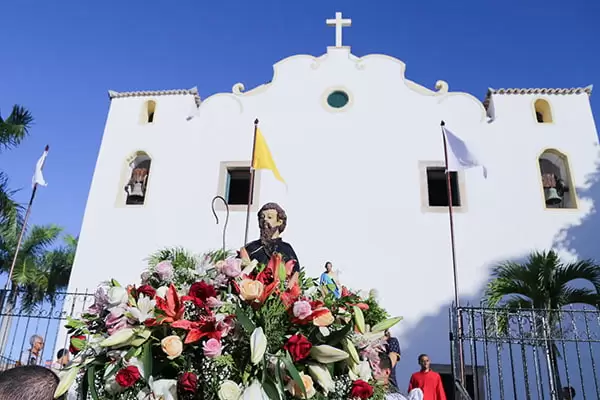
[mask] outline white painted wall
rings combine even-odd
[[[157,105],[154,124],[140,124],[140,114],[146,97],[119,98],[112,101],[83,222],[79,246],[69,290],[92,290],[100,281],[113,277],[124,283],[137,283],[147,255],[161,247],[180,245],[199,252],[221,247],[221,228],[215,224],[209,203],[217,193],[220,162],[250,160],[253,120],[257,118],[289,190],[274,179],[269,171],[262,172],[258,203],[277,201],[288,211],[289,224],[283,238],[292,243],[308,273],[318,277],[326,260],[331,260],[345,285],[355,288],[376,288],[385,306],[395,315],[405,316],[401,332],[411,332],[424,318],[446,313],[453,294],[447,213],[422,211],[419,161],[444,161],[439,120],[470,144],[489,168],[487,181],[479,168],[465,172],[467,210],[456,214],[455,223],[461,296],[477,296],[494,262],[524,255],[533,249],[548,249],[560,231],[579,222],[591,211],[592,200],[579,198],[578,210],[545,210],[536,157],[546,148],[557,148],[570,157],[572,175],[577,187],[585,187],[598,162],[598,140],[587,94],[545,96],[553,108],[555,124],[536,124],[532,107],[534,95],[494,95],[496,120],[488,124],[482,104],[470,94],[433,92],[405,80],[403,62],[381,54],[356,59],[347,48],[331,49],[318,59],[300,54],[277,62],[272,83],[242,94],[218,94],[205,100],[192,120],[186,120],[195,102],[192,95],[154,96]],[[116,203],[124,191],[120,173],[127,157],[139,149],[153,157],[146,205],[129,207]],[[420,342],[408,333],[400,338],[409,355],[428,350],[432,338],[442,343],[441,348],[447,349],[447,330],[440,330]],[[242,245],[245,212],[232,213],[226,240],[232,249]],[[351,104],[341,111],[333,111],[324,103],[327,93],[339,87],[351,94]],[[447,350],[432,359],[438,363],[448,362]],[[250,238],[258,236],[253,212]],[[416,363],[408,359],[407,370]]]

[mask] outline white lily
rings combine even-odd
[[[269,400],[268,396],[265,392],[258,380],[254,380],[251,385],[244,390],[241,400]]]
[[[242,271],[241,275],[249,275],[255,269],[258,264],[259,263],[255,260],[252,260]]]
[[[168,287],[164,286],[160,286],[156,291],[156,295],[162,298],[166,298],[165,297],[168,292]]]
[[[148,383],[148,388],[145,388],[137,394],[137,400],[148,400],[152,399],[169,400],[177,400],[177,380],[162,379],[154,381],[153,377],[150,377]]]
[[[321,345],[317,346],[313,346],[310,351],[310,356],[317,361],[323,364],[329,364],[344,360],[348,358],[349,354],[344,351],[328,345]]]
[[[367,382],[372,379],[372,374],[370,365],[368,361],[362,361],[357,364],[353,364],[351,369],[349,370],[348,374],[352,381],[358,380],[359,379]]]
[[[128,310],[132,317],[136,319],[141,323],[143,323],[148,319],[154,318],[154,312],[156,301],[149,298],[142,294],[138,297],[137,307],[128,307]]]
[[[254,331],[251,336],[250,340],[251,354],[251,362],[255,365],[262,361],[267,345],[267,340],[262,327],[257,327]]]
[[[332,378],[328,369],[324,365],[313,363],[308,364],[308,369],[309,373],[312,377],[324,390],[326,395],[330,392],[333,392],[335,389],[335,383]]]
[[[125,344],[127,342],[134,336],[134,330],[131,328],[126,328],[116,332],[98,344],[102,347],[114,347]]]

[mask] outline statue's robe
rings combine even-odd
[[[274,253],[278,253],[282,255],[283,261],[287,263],[289,260],[294,260],[295,264],[293,268],[293,272],[300,272],[300,265],[298,258],[291,245],[280,238],[276,238],[266,248],[260,240],[256,240],[247,244],[245,248],[251,260],[256,260],[258,263],[266,265],[269,261]]]

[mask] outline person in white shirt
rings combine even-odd
[[[385,385],[387,392],[384,400],[423,400],[423,393],[421,389],[414,389],[406,396],[398,392],[398,389],[394,385],[390,385],[390,376],[392,373],[392,362],[388,354],[384,353],[379,354],[380,361],[379,366],[381,371],[380,376],[376,376],[376,379],[383,383]]]
[[[70,360],[70,355],[68,350],[66,349],[62,349],[57,352],[57,357],[56,361],[52,363],[51,369],[57,374],[63,369],[67,366]]]
[[[42,351],[44,344],[44,338],[37,334],[30,337],[30,348],[22,353],[20,361],[20,365],[24,366],[31,365],[37,365],[40,363],[42,355]]]

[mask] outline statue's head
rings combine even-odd
[[[261,240],[263,242],[278,238],[281,233],[285,230],[287,223],[287,216],[284,210],[276,203],[267,203],[258,211],[258,220],[261,233]]]

